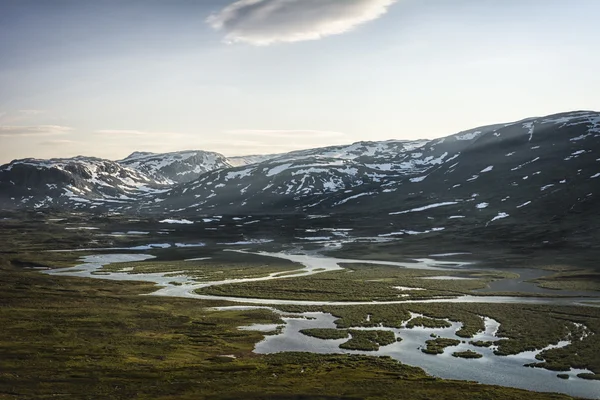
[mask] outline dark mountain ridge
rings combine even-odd
[[[360,142],[345,146],[332,146],[236,161],[237,168],[219,153],[193,151],[159,154],[137,152],[118,162],[88,157],[47,160],[17,160],[0,167],[0,206],[4,209],[52,209],[156,215],[265,214],[300,214],[365,213],[397,218],[413,215],[446,215],[454,221],[475,216],[481,222],[497,224],[523,214],[552,214],[559,219],[566,209],[577,211],[595,207],[600,180],[600,114],[592,111],[578,111],[473,129],[436,140]]]

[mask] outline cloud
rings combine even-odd
[[[276,43],[294,42],[310,40],[317,40],[327,36],[345,33],[360,25],[381,17],[396,0],[239,0],[213,14],[207,19],[207,23],[214,29],[225,33],[225,41],[231,43],[241,42],[256,45],[268,45]]]
[[[39,143],[39,145],[51,147],[60,146],[72,145],[77,143],[79,143],[71,140],[62,140],[59,139],[55,140],[50,140],[42,142]]]
[[[228,134],[246,136],[252,136],[269,137],[282,138],[305,139],[340,137],[346,136],[344,133],[332,131],[308,130],[257,130],[247,129],[245,130],[232,130],[224,132]]]
[[[27,115],[37,115],[46,114],[47,112],[46,110],[30,109],[21,109],[23,110],[18,110],[18,114],[19,113]]]
[[[230,156],[240,156],[258,154],[270,154],[283,153],[308,148],[304,145],[295,143],[276,143],[245,140],[230,140],[228,141],[212,141],[204,142],[203,145],[208,149]]]
[[[20,137],[39,136],[58,135],[65,134],[69,133],[72,129],[71,127],[56,125],[38,125],[20,126],[0,125],[0,137]]]
[[[3,110],[0,114],[0,126],[8,126],[13,127],[24,126],[28,127],[35,126],[63,126],[68,123],[61,117],[54,114],[47,110],[37,109],[20,109],[18,110]]]
[[[173,137],[175,136],[179,137],[183,136],[187,136],[187,134],[172,132],[156,132],[150,131],[128,130],[98,130],[93,133],[100,135],[128,136],[130,137],[141,136],[147,136],[145,137],[156,136]]]
[[[150,134],[150,132],[139,131],[135,130],[99,130],[94,132],[97,134],[106,135],[113,135],[132,136],[141,136]]]
[[[225,147],[226,148],[232,147],[233,148],[241,148],[245,147],[250,148],[278,148],[282,149],[299,147],[304,148],[305,146],[287,143],[275,143],[263,142],[247,140],[230,140],[228,141],[212,141],[204,142],[205,145],[210,146],[217,146],[221,148]]]

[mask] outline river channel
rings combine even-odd
[[[590,371],[572,370],[568,373],[570,380],[557,379],[557,373],[542,369],[522,366],[527,363],[536,362],[535,355],[543,350],[505,357],[495,356],[492,349],[474,347],[455,335],[461,323],[451,322],[452,326],[444,329],[406,328],[374,328],[380,330],[389,330],[403,340],[384,347],[375,352],[344,351],[337,346],[345,340],[323,340],[302,335],[299,330],[311,328],[335,328],[334,316],[322,313],[306,313],[303,318],[282,316],[285,323],[281,333],[267,337],[256,345],[256,353],[269,353],[285,351],[303,351],[321,353],[353,353],[392,357],[406,364],[421,367],[431,375],[447,379],[467,380],[538,391],[560,392],[575,396],[600,399],[600,382],[580,379],[575,375]],[[102,279],[154,282],[160,287],[151,295],[228,301],[266,307],[281,305],[345,305],[435,303],[496,303],[600,306],[599,300],[587,297],[553,297],[478,296],[472,295],[422,300],[405,300],[374,302],[301,301],[296,300],[245,298],[199,295],[194,290],[204,287],[243,282],[263,281],[293,276],[304,276],[343,269],[340,264],[361,263],[397,266],[403,268],[438,270],[445,273],[468,268],[470,263],[436,260],[425,258],[407,262],[389,262],[339,259],[315,255],[259,252],[255,254],[289,260],[304,265],[292,275],[275,273],[259,278],[236,279],[208,282],[196,282],[186,275],[170,272],[166,273],[130,274],[125,271],[108,273],[100,271],[103,266],[114,263],[150,260],[155,257],[147,254],[101,254],[82,257],[82,264],[69,268],[41,271],[48,274],[75,276]],[[432,334],[462,340],[460,345],[446,349],[444,354],[435,356],[422,353],[421,349]],[[497,322],[486,317],[486,330],[471,340],[496,340]],[[484,356],[479,359],[462,359],[451,356],[454,351],[475,350]],[[557,346],[567,346],[570,342],[561,342]],[[256,328],[265,331],[264,325]],[[509,282],[503,287],[511,287]]]

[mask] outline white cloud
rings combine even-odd
[[[18,110],[19,113],[29,115],[39,115],[47,113],[47,111],[46,110],[30,109],[24,109],[22,110]]]
[[[179,137],[188,136],[187,134],[174,132],[160,132],[150,131],[128,130],[98,130],[93,133],[100,135],[106,135],[128,137],[144,136],[149,137],[163,137],[167,138],[172,137]]]
[[[268,154],[283,153],[296,150],[304,149],[311,146],[294,143],[278,143],[244,140],[230,140],[228,141],[213,141],[205,142],[204,145],[207,149],[218,152],[227,156],[244,156],[258,154]]]
[[[5,125],[0,125],[0,137],[18,137],[37,136],[56,135],[65,134],[71,131],[73,129],[67,126],[53,125],[31,125],[27,126]]]
[[[248,129],[244,130],[234,130],[226,131],[225,133],[234,135],[247,136],[271,137],[282,138],[307,139],[321,138],[342,137],[346,134],[339,132],[331,131],[309,130],[257,130]]]
[[[58,139],[56,140],[50,140],[39,143],[39,145],[52,147],[57,146],[67,146],[76,144],[77,142],[70,140],[64,140]]]
[[[152,134],[149,132],[134,130],[99,130],[95,132],[96,134],[107,135],[113,135],[132,136],[140,136]]]
[[[241,42],[256,45],[267,45],[284,42],[294,42],[320,39],[327,36],[345,33],[360,25],[381,17],[396,0],[238,0],[218,12],[211,15],[207,20],[208,24],[215,29],[225,33],[225,41],[230,43]]]

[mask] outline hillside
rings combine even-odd
[[[365,214],[388,221],[379,233],[392,236],[443,229],[466,220],[487,225],[533,217],[555,221],[585,217],[598,208],[597,194],[600,184],[600,113],[580,111],[473,129],[436,140],[365,142],[260,157],[252,156],[231,162],[221,154],[197,151],[160,154],[135,153],[118,162],[85,157],[47,160],[17,160],[0,167],[0,204],[3,209],[69,210],[157,215],[199,216],[204,215],[250,215],[288,214],[301,215]]]

